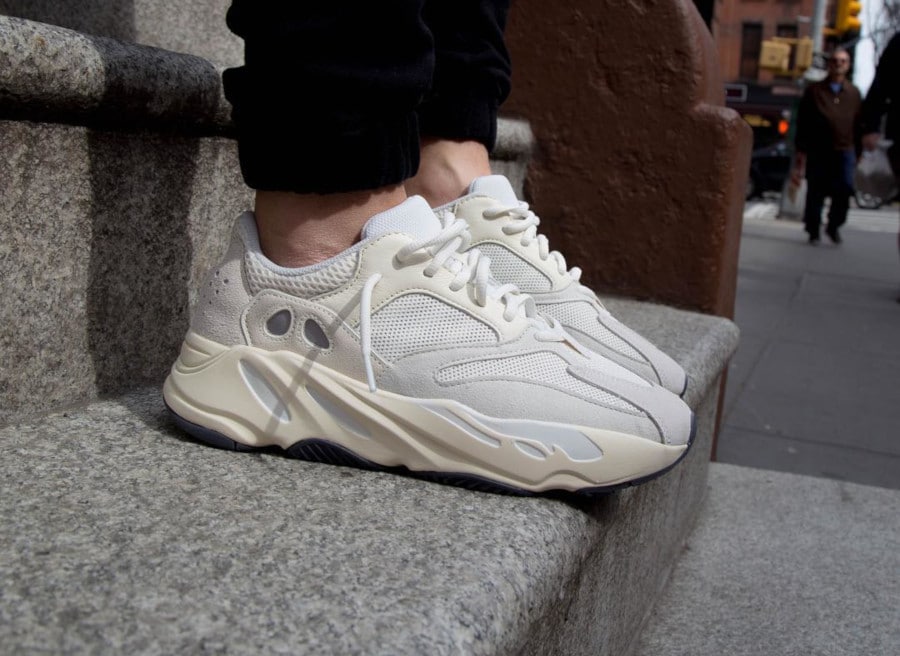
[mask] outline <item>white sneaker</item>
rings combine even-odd
[[[677,363],[645,339],[613,317],[589,288],[579,283],[580,268],[567,269],[563,256],[558,251],[550,251],[546,237],[537,233],[538,217],[528,209],[527,203],[520,202],[507,179],[500,175],[480,177],[473,181],[467,195],[435,210],[437,212],[449,210],[468,222],[473,238],[470,247],[477,248],[491,259],[491,270],[498,282],[515,284],[521,291],[533,296],[540,312],[556,319],[584,345],[648,380],[661,385],[676,394],[683,395],[687,384],[685,372]]]
[[[221,447],[245,450],[277,445],[294,457],[372,468],[406,468],[417,475],[474,488],[526,492],[557,490],[592,492],[640,482],[671,468],[685,453],[693,434],[693,415],[680,399],[574,343],[555,321],[542,319],[529,296],[491,282],[488,262],[475,251],[463,254],[469,239],[465,222],[448,214],[440,221],[422,198],[415,197],[367,222],[361,242],[330,260],[297,270],[279,267],[261,255],[253,213],[239,216],[225,259],[204,284],[181,353],[164,385],[164,398],[180,426],[197,438]]]

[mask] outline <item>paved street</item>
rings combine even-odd
[[[900,489],[900,302],[900,259],[897,247],[898,207],[874,211],[852,209],[841,246],[833,246],[825,237],[818,247],[809,246],[799,221],[776,219],[777,205],[772,202],[748,203],[745,213],[738,282],[736,320],[742,332],[741,344],[731,364],[718,452],[721,462],[814,475]]]

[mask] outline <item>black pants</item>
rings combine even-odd
[[[894,175],[897,181],[898,186],[900,186],[900,145],[896,141],[895,143],[888,152],[889,158]],[[900,251],[900,232],[898,232],[898,251]],[[900,298],[898,298],[898,302],[900,302]]]
[[[510,92],[510,63],[503,39],[509,0],[330,0],[326,2],[277,2],[273,0],[234,0],[226,18],[230,29],[245,40],[245,66],[224,71],[223,80],[237,130],[241,168],[246,183],[255,189],[318,193],[360,190],[398,183],[414,175],[419,164],[419,135],[477,140],[492,148],[496,135],[497,108]]]
[[[830,196],[831,202],[828,217],[828,230],[836,230],[846,222],[850,197],[853,191],[853,174],[855,163],[855,154],[851,151],[832,151],[808,154],[806,168],[807,190],[804,215],[805,230],[812,237],[819,237],[822,211],[825,198]]]

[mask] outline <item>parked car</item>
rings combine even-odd
[[[779,141],[753,151],[751,156],[750,173],[747,184],[746,193],[746,198],[750,199],[761,195],[767,191],[781,191],[790,174],[792,157],[792,150],[785,141]]]

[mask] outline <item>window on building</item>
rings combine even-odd
[[[776,31],[777,37],[794,38],[798,38],[798,28],[796,23],[786,24],[777,24]],[[789,69],[793,71],[796,61],[795,63],[796,50],[792,48],[789,64]],[[789,75],[786,79],[791,79]]]
[[[761,47],[763,28],[762,23],[743,23],[742,28],[741,54],[740,67],[740,78],[747,80],[757,80],[759,72],[759,59]]]
[[[776,29],[776,35],[780,37],[793,38],[797,38],[798,34],[798,29],[795,23],[789,24],[779,24]]]

